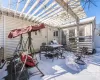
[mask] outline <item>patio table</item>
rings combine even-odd
[[[49,46],[54,48],[58,48],[64,46],[60,44],[52,44],[50,45],[45,45],[49,47]]]
[[[58,44],[50,44],[52,45],[47,45],[45,46],[52,47],[53,48],[53,52],[58,54],[57,58],[59,55],[62,59],[66,58],[61,54],[63,54],[63,50],[60,48],[64,45]]]

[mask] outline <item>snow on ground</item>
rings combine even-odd
[[[0,69],[0,80],[4,80],[5,79],[1,79],[4,77],[8,75],[6,74],[8,74],[6,70],[7,69],[7,65],[6,63],[2,69]]]
[[[58,59],[54,58],[56,59],[52,62],[52,60],[50,59],[46,59],[43,55],[42,60],[39,60],[39,67],[41,70],[45,75],[44,77],[40,77],[40,75],[38,75],[30,77],[30,79],[28,80],[100,80],[100,57],[99,59],[100,54],[96,54],[94,55],[86,56],[86,58],[84,59],[87,64],[88,65],[84,68],[80,70],[82,71],[75,71],[71,69],[73,68],[71,68],[67,65],[66,64],[66,59]],[[71,53],[66,52],[67,56],[70,55]],[[34,69],[35,68],[31,69],[31,72],[35,71],[34,70]],[[65,57],[67,58],[69,57]]]
[[[88,56],[85,57],[84,61],[85,61],[87,65],[83,68],[82,67],[78,65],[76,66],[72,61],[72,60],[67,61],[68,57],[70,60],[71,56],[72,53],[68,52],[66,52],[65,55],[66,55],[66,59],[56,59],[56,57],[52,63],[52,59],[47,59],[43,56],[42,55],[42,59],[41,61],[37,55],[39,63],[38,65],[40,69],[44,74],[46,76],[40,77],[42,75],[38,75],[30,77],[30,79],[28,80],[100,80],[100,56],[99,58],[100,54],[100,53]],[[6,67],[6,66],[2,69],[0,69],[0,80],[1,80],[1,77],[3,77],[7,75],[7,71],[5,71]],[[32,73],[36,71],[36,68],[31,68],[29,71]],[[79,71],[74,70],[75,66],[76,68],[78,66],[78,68],[80,68]],[[73,64],[73,65],[73,67],[68,66],[71,64]]]

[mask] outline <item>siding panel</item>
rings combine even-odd
[[[34,23],[27,21],[15,18],[7,16],[6,15],[4,19],[5,29],[5,58],[9,57],[13,54],[20,39],[20,36],[16,37],[17,38],[9,39],[8,36],[9,32],[14,29],[21,28],[23,28],[31,25],[35,25],[37,23]],[[46,26],[46,28],[41,30],[39,31],[41,32],[37,31],[37,35],[35,35],[35,32],[32,32],[32,42],[35,50],[38,50],[41,44],[41,43],[46,42],[47,44],[47,27],[49,26]],[[53,39],[53,34],[50,33],[54,33],[52,31],[48,29],[48,30],[50,34],[48,34],[49,38],[49,41]],[[24,41],[26,41],[28,37],[27,35],[29,34],[23,34]]]

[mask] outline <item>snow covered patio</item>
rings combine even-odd
[[[72,80],[81,80],[79,79],[84,80],[100,80],[99,77],[100,79],[100,57],[99,59],[100,54],[96,54],[84,57],[86,58],[84,59],[87,65],[87,66],[84,67],[80,66],[76,66],[78,71],[76,71],[74,70],[75,66],[75,62],[73,65],[73,62],[67,60],[72,56],[70,55],[74,53],[69,52],[65,52],[66,59],[58,59],[54,58],[56,59],[52,62],[52,60],[50,59],[43,58],[44,56],[42,58],[42,60],[39,60],[38,58],[39,64],[40,65],[38,65],[41,70],[44,74],[43,78],[42,76],[41,78],[40,75],[31,76],[29,80],[67,80],[65,79]],[[4,69],[0,70],[0,75],[3,75],[1,76],[0,77],[0,78],[7,75],[7,71],[3,71],[3,70]],[[36,69],[35,68],[31,68],[30,70],[29,68],[29,72],[33,72],[31,73],[35,72]],[[6,68],[5,66],[4,68]]]
[[[87,63],[87,66],[83,68],[81,67],[79,68],[78,66],[79,70],[80,71],[75,71],[71,69],[74,68],[73,69],[75,68],[75,64],[72,63],[74,62],[69,61],[68,63],[66,59],[55,59],[52,63],[52,60],[43,58],[41,61],[38,62],[40,62],[39,67],[43,72],[45,75],[45,76],[41,78],[42,77],[36,76],[34,76],[29,79],[30,80],[34,80],[32,79],[37,80],[100,80],[99,78],[100,76],[100,58],[97,56],[100,56],[100,54],[96,54],[92,55],[86,57],[88,58],[85,58],[85,62]],[[66,58],[68,58],[68,55],[73,54],[69,52],[66,52]],[[70,64],[74,64],[72,66],[74,67],[71,68]],[[66,65],[67,62],[69,65]],[[81,72],[80,70],[81,68]]]

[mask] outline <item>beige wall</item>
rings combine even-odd
[[[0,18],[0,35],[1,33],[0,38],[0,46],[4,45],[2,44],[4,40],[5,55],[4,53],[5,58],[11,56],[14,52],[19,41],[20,37],[21,36],[15,37],[17,38],[9,39],[8,36],[9,32],[14,29],[26,27],[30,25],[35,25],[36,23],[31,22],[27,21],[12,17],[6,16],[3,17],[2,15]],[[32,38],[33,40],[32,39],[33,45],[35,50],[38,50],[40,47],[41,43],[46,42],[46,43],[52,40],[53,38],[54,40],[53,33],[53,32],[55,29],[49,26],[44,26],[47,27],[41,30],[39,31],[41,32],[37,31],[37,35],[35,35],[35,32],[32,32]],[[27,34],[24,34],[23,37],[24,37],[24,41],[28,40],[27,39]],[[4,35],[2,31],[3,27],[4,27]],[[57,37],[56,39],[58,40]],[[4,22],[4,26],[3,25]]]

